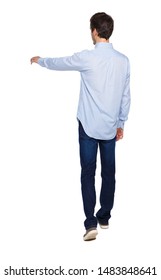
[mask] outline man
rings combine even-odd
[[[94,50],[85,50],[67,57],[53,58],[45,58],[35,57],[31,58],[31,64],[34,62],[44,67],[54,70],[74,70],[80,72],[81,78],[80,96],[79,100],[77,116],[79,127],[80,160],[81,164],[81,181],[83,204],[86,218],[84,223],[86,230],[84,237],[85,241],[96,239],[97,231],[97,222],[104,229],[108,228],[114,201],[115,185],[115,142],[123,138],[123,134],[124,122],[127,120],[130,106],[130,76],[129,61],[127,57],[115,50],[109,40],[113,31],[114,23],[112,17],[103,12],[92,15],[90,22],[90,26],[92,39],[95,46]],[[96,161],[98,146],[100,150],[102,184],[100,194],[100,210],[95,214],[96,195],[95,188],[95,179]]]

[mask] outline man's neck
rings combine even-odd
[[[97,37],[96,42],[97,43],[104,42],[105,43],[109,43],[109,39],[107,40],[104,38]]]

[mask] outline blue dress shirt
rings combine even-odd
[[[77,114],[77,118],[81,123],[87,135],[96,139],[106,140],[114,138],[116,135],[117,128],[124,128],[124,122],[127,120],[130,106],[130,70],[129,61],[127,57],[114,49],[111,43],[100,42],[95,44],[95,48],[91,50],[86,50],[76,53],[71,56],[52,58],[41,58],[38,60],[38,64],[49,69],[54,70],[68,71],[70,70],[79,71],[81,76],[80,94]]]

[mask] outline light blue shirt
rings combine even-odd
[[[70,70],[79,71],[81,76],[80,94],[77,114],[77,118],[81,123],[87,135],[96,139],[106,140],[114,138],[118,127],[124,128],[124,122],[127,120],[130,106],[130,70],[129,61],[127,57],[114,49],[111,43],[101,42],[100,43],[96,43],[95,48],[91,50],[85,50],[70,56],[55,58],[41,58],[38,60],[38,64],[49,69],[54,70],[68,71]]]

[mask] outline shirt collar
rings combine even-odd
[[[113,47],[112,43],[100,42],[99,42],[95,44],[95,48],[113,48]]]

